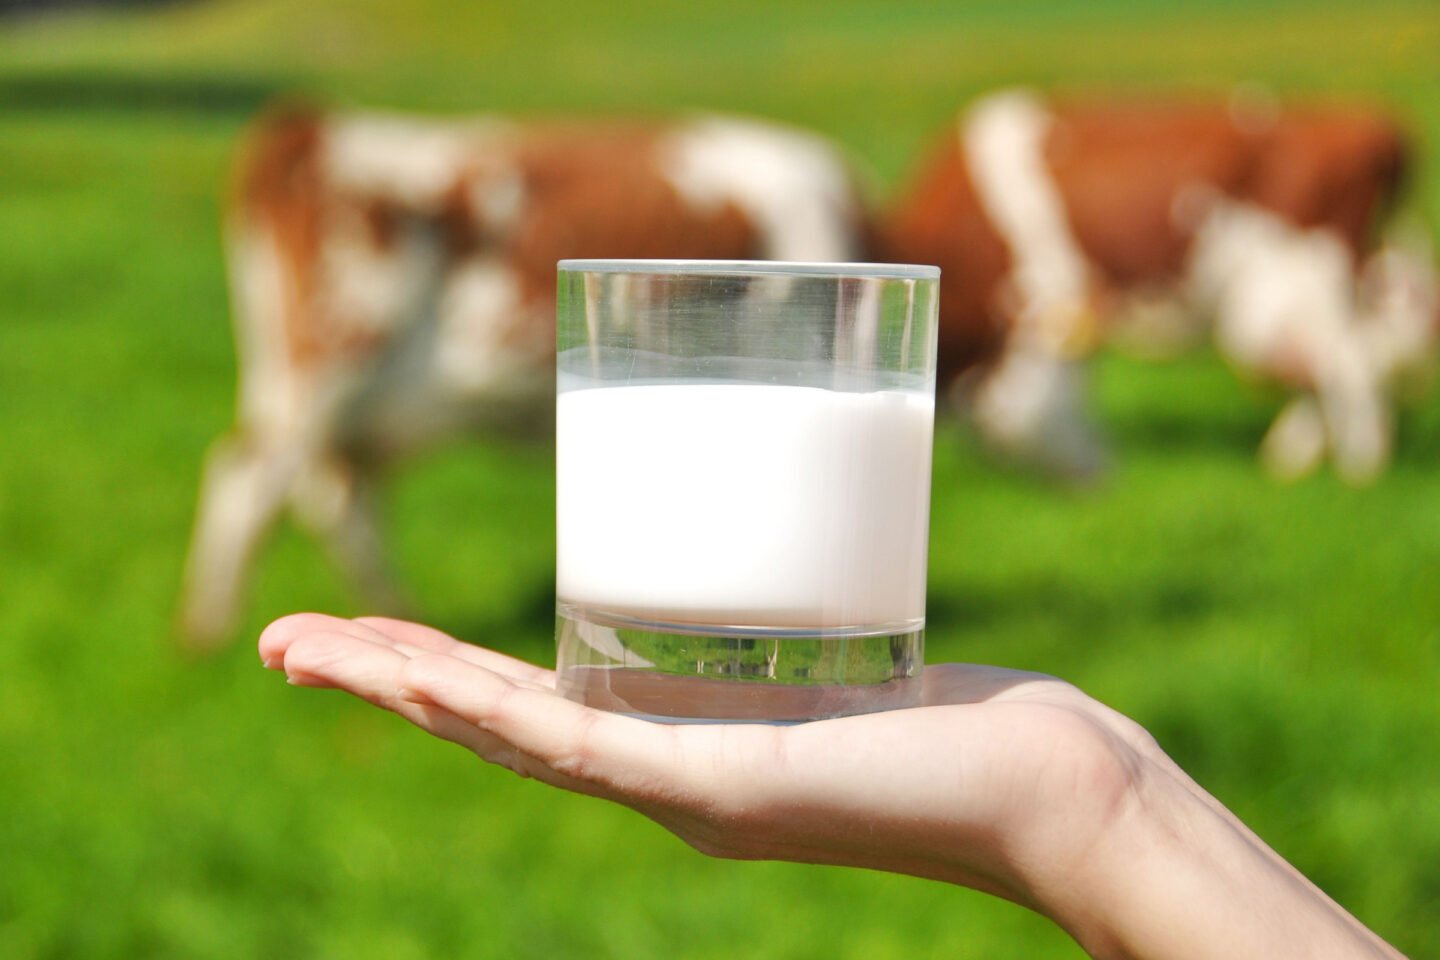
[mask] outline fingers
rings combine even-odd
[[[440,631],[421,624],[384,617],[359,617],[354,622],[371,628],[393,639],[430,652],[452,656],[512,678],[531,682],[554,689],[555,684],[554,671],[489,649],[455,639]]]
[[[634,803],[657,800],[681,790],[688,777],[677,763],[671,728],[594,710],[561,698],[554,691],[554,674],[513,658],[456,641],[433,629],[383,618],[344,619],[318,614],[297,614],[276,621],[263,632],[258,645],[263,662],[272,669],[283,669],[298,685],[336,687],[400,715],[436,735],[468,747],[484,759],[562,787]]]
[[[299,685],[337,688],[399,715],[432,734],[458,744],[484,756],[504,749],[497,739],[442,708],[401,698],[398,679],[411,653],[345,631],[325,629],[330,622],[349,623],[332,618],[315,616],[290,618],[283,628],[273,633],[267,631],[266,643],[273,663],[275,652],[283,650],[283,663],[291,681]],[[428,654],[412,647],[414,654]]]
[[[523,771],[552,783],[632,803],[650,802],[682,794],[693,795],[693,773],[684,765],[676,728],[600,711],[562,698],[552,690],[524,684],[480,666],[444,656],[420,656],[406,663],[401,675],[401,686],[511,745],[520,755],[532,758],[542,766]],[[699,728],[689,728],[687,735],[703,735]]]
[[[281,618],[267,627],[259,638],[259,653],[266,666],[272,669],[286,669],[297,682],[310,684],[305,679],[297,678],[294,666],[287,661],[286,652],[297,638],[320,632],[334,632],[385,645],[409,654],[440,653],[458,658],[520,681],[553,688],[555,684],[554,672],[497,652],[456,640],[433,628],[389,618],[366,617],[353,620],[314,613],[301,613]]]
[[[295,636],[289,644],[285,657],[286,673],[303,685],[319,685],[337,687],[388,710],[396,705],[397,680],[401,669],[409,657],[385,644],[375,643],[341,630],[316,629]]]

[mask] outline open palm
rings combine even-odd
[[[342,688],[490,761],[550,784],[623,803],[654,819],[697,848],[713,855],[859,865],[950,880],[1033,905],[1035,881],[1017,882],[1016,865],[1041,860],[1065,876],[1134,794],[1144,771],[1164,757],[1139,726],[1053,677],[996,668],[946,663],[925,669],[922,707],[790,726],[659,724],[588,708],[556,695],[554,672],[452,638],[419,624],[379,618],[351,620],[304,613],[277,621],[261,636],[260,652],[267,665],[285,670],[295,684]]]

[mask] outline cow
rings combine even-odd
[[[982,97],[962,112],[885,215],[880,242],[886,259],[939,264],[942,269],[940,356],[942,382],[953,377],[982,437],[999,450],[1073,477],[1093,477],[1105,453],[1083,411],[1084,360],[1117,328],[1120,317],[1196,315],[1210,322],[1219,352],[1243,374],[1277,383],[1293,393],[1261,443],[1262,460],[1276,476],[1299,477],[1330,456],[1340,477],[1356,485],[1370,482],[1385,468],[1391,445],[1391,398],[1399,383],[1424,366],[1437,332],[1436,282],[1430,259],[1422,250],[1377,244],[1376,227],[1400,186],[1408,147],[1393,121],[1373,111],[1344,107],[1279,109],[1272,100],[1248,95],[1225,101],[1047,98],[1027,90],[1005,90]]]
[[[394,590],[383,567],[374,504],[378,469],[423,445],[469,430],[506,427],[539,436],[553,420],[556,261],[563,258],[854,260],[865,251],[869,227],[855,175],[834,147],[816,134],[749,119],[706,115],[671,121],[526,122],[492,117],[456,120],[336,113],[295,105],[268,113],[246,137],[226,212],[226,242],[239,372],[238,420],[207,456],[179,615],[181,636],[197,647],[215,645],[233,630],[249,566],[266,533],[288,509],[320,538],[372,605],[394,608]]]

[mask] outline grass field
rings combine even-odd
[[[418,109],[636,113],[695,106],[754,112],[816,126],[857,153],[884,192],[965,96],[1001,82],[1208,88],[1251,79],[1290,93],[1384,102],[1440,146],[1440,17],[1432,3],[978,3],[943,12],[917,0],[772,8],[771,3],[499,5],[454,2],[231,0],[0,24],[0,957],[140,957],[1066,957],[1080,952],[1042,918],[964,890],[862,871],[708,861],[634,814],[516,780],[340,695],[291,690],[257,666],[251,640],[268,618],[299,608],[358,611],[313,544],[285,529],[267,549],[241,643],[209,661],[178,657],[168,631],[202,453],[230,417],[233,365],[217,228],[218,200],[230,152],[247,117],[270,96],[296,90],[336,102]],[[929,659],[1000,663],[1058,673],[1142,722],[1208,788],[1362,919],[1414,956],[1440,956],[1440,396],[1405,415],[1396,467],[1375,489],[1353,492],[1326,475],[1284,488],[1262,480],[1252,457],[1277,398],[1237,383],[1212,355],[1159,366],[1108,356],[1097,367],[1098,407],[1118,456],[1111,481],[1087,495],[1065,494],[987,463],[955,423],[937,436]],[[546,448],[479,443],[445,449],[397,475],[388,503],[398,565],[427,620],[539,661],[551,657],[552,457]],[[1414,207],[1440,225],[1440,152],[1419,169]]]

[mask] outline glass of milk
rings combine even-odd
[[[559,686],[565,696],[595,706],[658,720],[794,722],[904,707],[917,704],[923,656],[939,270],[932,266],[699,261],[567,260],[559,262],[557,437],[557,634]]]

